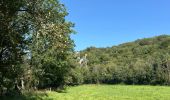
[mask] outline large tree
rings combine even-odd
[[[29,40],[28,38],[25,38],[26,34],[29,34],[29,28],[28,23],[24,16],[20,11],[23,6],[25,6],[25,4],[24,0],[17,0],[19,1],[11,0],[1,0],[0,3],[0,45],[0,90],[1,92],[0,93],[3,93],[3,90],[6,90],[7,92],[13,90],[15,87],[15,83],[17,83],[18,78],[22,69],[20,65],[22,62],[23,55],[25,54],[28,46]]]
[[[40,81],[42,83],[38,86],[44,87],[51,86],[55,87],[59,86],[64,83],[64,78],[68,68],[69,68],[68,58],[71,53],[73,49],[73,42],[70,37],[70,35],[74,31],[70,28],[74,25],[72,23],[65,20],[65,16],[68,14],[63,4],[62,4],[57,0],[1,0],[0,3],[0,62],[0,90],[14,90],[16,85],[17,87],[20,81],[22,81],[22,85],[26,85],[33,86],[37,85]],[[26,62],[28,64],[22,64]]]
[[[45,87],[57,87],[64,84],[64,78],[68,68],[69,68],[68,59],[69,56],[73,50],[73,42],[70,37],[70,34],[74,31],[70,28],[74,26],[73,25],[72,23],[65,20],[65,16],[68,14],[63,4],[56,0],[34,0],[30,6],[32,7],[29,7],[33,13],[29,13],[30,16],[33,16],[33,18],[30,18],[32,23],[31,24],[32,29],[31,31],[32,33],[31,38],[32,36],[31,53],[31,65],[34,70],[34,74],[36,79],[36,83],[39,83],[39,86],[44,88]]]

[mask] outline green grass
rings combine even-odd
[[[170,87],[166,86],[149,86],[123,85],[80,85],[82,86],[68,87],[66,91],[66,92],[61,93],[55,92],[48,92],[50,91],[43,92],[39,92],[35,95],[29,95],[27,94],[28,99],[31,100],[170,100]],[[16,100],[23,100],[18,98],[17,98]],[[12,99],[14,100],[14,98]]]

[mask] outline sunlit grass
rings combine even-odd
[[[120,85],[80,85],[82,86],[68,87],[65,92],[61,93],[55,92],[45,91],[47,92],[38,92],[37,95],[28,95],[26,96],[30,99],[28,100],[170,100],[170,87],[166,86],[146,86]]]

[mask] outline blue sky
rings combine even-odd
[[[145,38],[149,37],[156,36],[163,34],[169,34],[170,36],[170,0],[62,0],[62,3],[64,3],[69,13],[69,16],[66,16],[67,20],[74,22],[75,24],[74,30],[78,33],[74,35],[72,35],[72,39],[74,40],[76,45],[75,50],[82,50],[86,48],[91,46],[100,47],[109,47],[123,43],[133,41],[137,39]]]

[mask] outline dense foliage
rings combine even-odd
[[[69,59],[72,55],[74,44],[69,35],[74,32],[72,31],[73,24],[70,22],[66,22],[65,18],[68,14],[63,4],[62,4],[57,0],[1,0],[0,3],[0,63],[0,96],[6,94],[15,92],[19,92],[23,90],[29,90],[33,88],[36,89],[38,88],[61,87],[65,84],[65,78],[70,68],[70,63]]]
[[[87,54],[88,64],[86,67],[81,66],[81,68],[77,67],[76,70],[78,70],[76,74],[73,78],[75,80],[76,78],[75,84],[90,83],[112,83],[137,84],[151,84],[156,85],[154,84],[165,85],[170,85],[170,36],[166,35],[162,35],[157,37],[152,38],[148,38],[137,40],[133,42],[126,43],[116,46],[105,48],[97,48],[93,47],[87,48],[87,49],[80,52],[81,57]]]

